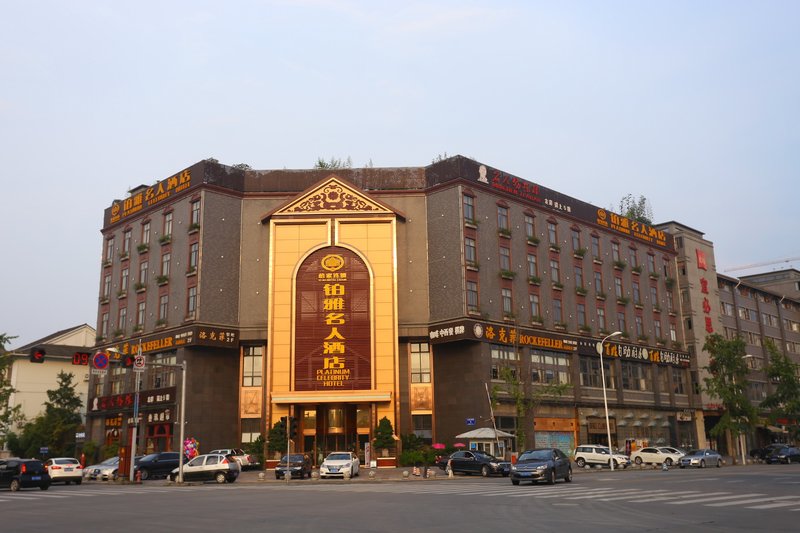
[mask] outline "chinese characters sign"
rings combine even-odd
[[[175,195],[191,187],[191,172],[189,168],[180,173],[160,181],[152,186],[136,192],[122,201],[115,201],[111,208],[107,224],[114,224],[147,208],[166,201]]]
[[[298,272],[296,281],[295,390],[304,391],[337,389],[344,390],[371,389],[370,274],[364,262],[352,251],[338,247],[329,247],[311,254],[303,263]]]

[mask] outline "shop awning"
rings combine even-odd
[[[773,433],[779,433],[783,434],[784,433],[788,433],[788,431],[781,427],[779,427],[771,425],[766,425],[766,429]]]

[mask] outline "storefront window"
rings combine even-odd
[[[261,346],[249,346],[244,348],[242,376],[242,386],[249,387],[262,385],[262,356],[263,350]]]
[[[344,433],[344,409],[340,407],[331,407],[328,411],[328,429],[329,433]]]
[[[602,388],[602,381],[600,367],[600,359],[589,357],[581,357],[580,362],[580,374],[581,386]],[[606,388],[611,389],[616,389],[615,366],[610,364],[609,361],[604,359],[603,362],[606,384]]]
[[[430,355],[428,343],[410,343],[411,367],[411,383],[431,383]]]

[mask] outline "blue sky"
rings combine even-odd
[[[354,166],[424,166],[439,154],[461,154],[601,207],[614,207],[627,194],[649,198],[656,222],[675,220],[701,231],[715,244],[717,269],[731,276],[754,272],[727,268],[776,260],[761,271],[800,265],[781,260],[800,256],[798,193],[800,149],[800,2],[788,1],[528,1],[249,1],[71,2],[0,0],[4,20],[0,40],[0,180],[0,243],[5,257],[0,266],[0,333],[18,336],[11,348],[81,323],[96,324],[103,210],[134,186],[153,183],[210,156],[228,164],[246,163],[255,168],[310,168],[318,157],[350,157]]]

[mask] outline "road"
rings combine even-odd
[[[458,476],[454,479],[391,481],[295,480],[288,484],[277,482],[241,482],[223,485],[210,484],[173,485],[157,480],[138,485],[88,483],[78,486],[53,485],[48,491],[30,489],[18,492],[0,491],[0,529],[5,532],[78,531],[193,531],[237,532],[260,531],[317,532],[502,531],[611,531],[615,532],[670,531],[797,531],[800,518],[800,464],[681,470],[596,471],[576,473],[573,483],[512,486],[508,479]]]

